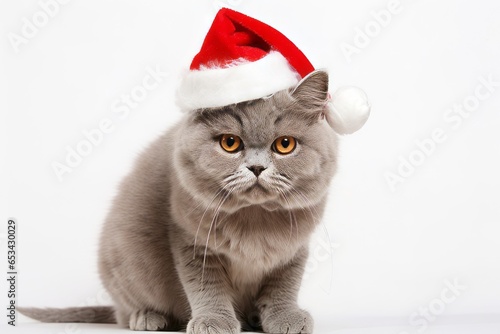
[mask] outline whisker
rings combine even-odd
[[[223,204],[234,190],[234,186],[228,192],[219,202],[215,210],[213,220],[212,218],[207,236],[206,242],[203,259],[201,281],[203,285],[204,279],[204,273],[205,269],[208,246],[209,241],[211,232],[214,225],[219,215],[220,210]]]
[[[290,233],[289,238],[291,242],[292,235],[293,233],[292,220],[292,212],[290,208],[286,211],[288,211],[290,223]],[[289,201],[288,200],[286,196],[284,191],[278,187],[276,186],[275,188],[281,195],[289,207],[290,207]]]
[[[202,206],[203,202],[204,201],[198,201],[198,204],[190,209],[191,210],[186,211],[185,215],[184,213],[184,218],[185,218],[190,214],[192,213],[201,206]],[[218,187],[213,187],[215,188],[214,191],[220,188]],[[216,191],[219,192],[220,192],[220,190]],[[217,195],[216,193],[215,197]]]
[[[201,226],[202,223],[206,213],[211,206],[214,201],[217,197],[219,195],[223,192],[227,190],[228,187],[230,187],[232,182],[239,177],[239,173],[235,173],[230,175],[223,180],[227,182],[227,184],[223,185],[221,189],[214,195],[210,202],[205,209],[200,220],[195,236],[193,247],[193,259],[194,259],[196,255],[196,251],[197,239]]]
[[[293,188],[291,190],[298,196],[297,199],[301,200],[301,202],[305,204],[303,208],[301,209],[307,209],[309,212],[315,223],[317,223],[321,222],[320,216],[316,210],[315,206],[314,204],[310,202],[310,200],[297,190]]]
[[[196,254],[196,248],[198,235],[201,227],[201,225],[205,216],[205,215],[212,204],[219,194],[221,194],[225,189],[225,187],[223,187],[215,194],[205,209],[200,219],[195,236],[193,247],[193,259],[195,258]]]

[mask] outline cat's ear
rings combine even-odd
[[[291,94],[294,99],[303,106],[310,111],[316,113],[316,112],[321,113],[325,108],[328,101],[328,82],[329,80],[327,72],[319,70],[312,72],[301,80],[296,87],[292,89]]]
[[[370,106],[366,94],[360,89],[356,87],[340,87],[331,97],[328,91],[328,74],[324,71],[318,70],[311,73],[300,81],[296,87],[290,91],[294,100],[303,106],[309,116],[315,118],[319,116],[327,121],[331,128],[335,130],[338,134],[350,134],[358,130],[364,125],[368,118],[370,113]]]

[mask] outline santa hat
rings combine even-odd
[[[198,54],[194,57],[189,70],[184,74],[177,92],[177,105],[184,110],[193,110],[203,108],[214,108],[265,97],[282,90],[296,86],[300,81],[316,69],[296,45],[280,32],[266,24],[243,14],[223,7],[218,12]],[[355,132],[363,126],[369,115],[370,107],[363,91],[354,87],[343,87],[333,94],[325,111],[326,120],[338,133],[345,134]]]

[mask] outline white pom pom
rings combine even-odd
[[[329,105],[329,109],[326,114],[326,119],[330,126],[339,134],[350,134],[355,132],[361,128],[366,122],[370,113],[370,105],[366,94],[360,88],[349,86],[338,88],[338,90],[332,95]]]

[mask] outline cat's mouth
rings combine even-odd
[[[273,185],[272,180],[269,180],[264,177],[260,178],[251,177],[243,179],[240,184],[234,191],[230,191],[229,193],[234,201],[234,205],[241,207],[252,205],[257,205],[261,206],[267,210],[274,210],[282,206],[280,199],[280,192],[276,185]]]
[[[269,193],[269,190],[267,189],[257,180],[254,184],[247,188],[245,192],[248,193],[249,193],[253,191],[261,191],[267,194]]]
[[[279,205],[275,202],[280,195],[276,192],[263,181],[261,180],[256,180],[244,190],[240,193],[239,198],[246,202],[250,205],[261,205],[268,210],[272,209],[272,210],[276,209]]]

